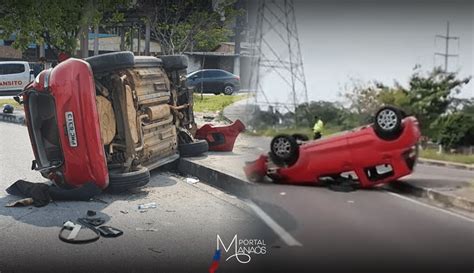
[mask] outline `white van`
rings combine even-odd
[[[18,61],[5,61],[0,63],[0,96],[7,96],[16,95],[22,91],[24,87],[34,79],[33,73],[28,62]]]

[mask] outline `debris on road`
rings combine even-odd
[[[119,211],[123,214],[128,214],[128,211],[122,210]]]
[[[156,248],[149,248],[147,249],[153,252],[161,254],[163,251],[155,249]]]
[[[69,220],[64,223],[59,233],[59,239],[67,243],[78,244],[83,244],[93,242],[98,240],[101,236],[109,238],[117,237],[122,235],[123,231],[113,227],[109,226],[102,226],[106,222],[104,218],[97,217],[95,218],[78,218],[77,220],[78,224],[75,223]],[[85,239],[76,239],[80,231],[83,227],[92,231],[96,235]],[[70,230],[69,234],[65,238],[64,232],[66,230]],[[94,212],[95,216],[95,211],[88,210],[87,213],[90,217],[90,212]]]
[[[101,189],[92,183],[88,183],[79,188],[69,189],[62,189],[46,183],[35,183],[22,180],[18,180],[5,190],[6,192],[12,195],[33,199],[33,205],[36,207],[46,206],[51,200],[60,201],[89,201],[93,197],[101,193]]]
[[[186,183],[191,184],[195,184],[199,182],[199,179],[188,177],[185,179]]]
[[[33,204],[33,198],[25,198],[23,199],[17,200],[9,203],[4,206],[6,207],[15,207],[28,206]]]
[[[212,116],[207,115],[203,116],[203,119],[207,122],[209,122],[215,119],[215,116]]]
[[[136,231],[143,231],[154,232],[159,230],[155,228],[154,228],[136,228]]]
[[[150,202],[152,203],[142,204],[141,203],[138,207],[139,210],[142,210],[156,208],[157,206],[158,205],[154,202]]]
[[[88,210],[87,212],[87,216],[95,216],[96,214],[96,212],[92,210]]]

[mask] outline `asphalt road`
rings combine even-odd
[[[40,208],[32,207],[8,208],[3,205],[20,198],[6,194],[4,190],[16,180],[22,179],[34,182],[45,181],[38,173],[30,170],[32,154],[27,134],[26,127],[14,124],[0,123],[0,198],[0,272],[206,272],[211,264],[219,234],[227,247],[236,234],[241,238],[263,239],[269,250],[273,245],[282,246],[280,240],[242,201],[202,183],[189,184],[183,178],[167,173],[152,171],[152,179],[146,187],[135,192],[116,195],[104,194],[98,196],[99,200],[88,202],[56,202]],[[93,243],[82,245],[67,244],[58,239],[58,234],[63,222],[86,216],[87,210],[94,210],[101,217],[107,220],[106,224],[123,230],[125,234],[117,238],[102,238]],[[240,264],[234,259],[221,263],[220,269],[226,272],[260,271],[262,264],[257,255],[249,264]],[[157,208],[140,211],[137,205],[156,202]],[[81,231],[80,236],[87,237],[87,231]],[[230,255],[222,253],[224,258]]]
[[[363,190],[347,193],[334,192],[322,187],[264,184],[256,186],[247,200],[240,200],[200,183],[191,185],[166,173],[153,172],[153,178],[149,186],[132,194],[99,196],[105,202],[58,202],[43,208],[3,208],[4,204],[16,198],[1,193],[0,198],[0,271],[72,271],[85,272],[96,271],[141,272],[145,271],[166,272],[205,272],[211,261],[218,233],[228,244],[235,233],[241,238],[265,239],[267,251],[266,255],[255,255],[249,264],[239,264],[234,258],[227,262],[222,261],[218,272],[415,272],[474,272],[474,221],[469,218],[423,204],[411,199],[381,190]],[[32,157],[25,128],[17,125],[0,123],[0,153],[2,157],[0,168],[0,187],[4,188],[17,179],[40,181],[40,177],[28,169]],[[83,216],[88,209],[96,210],[113,226],[124,230],[125,234],[117,239],[103,239],[89,245],[69,245],[58,240],[57,235],[63,221]],[[413,176],[426,179],[434,177],[456,181],[466,181],[472,178],[471,173],[436,167],[420,168]],[[155,201],[159,207],[140,213],[136,205]],[[266,148],[255,143],[248,143],[255,146],[248,152],[258,154]],[[157,229],[148,232],[142,229]]]
[[[403,196],[380,189],[363,190],[347,193],[335,192],[323,187],[270,184],[260,184],[254,188],[251,199],[288,234],[303,246],[294,248],[291,255],[292,264],[282,265],[290,272],[291,266],[298,265],[310,272],[338,271],[412,272],[474,272],[474,215],[461,215],[420,202],[407,196]],[[473,183],[474,172],[443,167],[418,165],[414,173],[403,179],[413,183],[424,183],[434,187],[455,187],[460,184]],[[239,136],[239,146],[255,156],[268,150],[270,139],[244,136]]]

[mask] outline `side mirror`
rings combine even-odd
[[[30,75],[34,75],[34,70],[32,69],[30,69]]]
[[[14,96],[13,98],[17,103],[21,105],[22,103],[23,105],[23,102],[20,98],[19,96]]]

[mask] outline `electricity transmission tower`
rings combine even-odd
[[[284,107],[288,111],[295,111],[298,104],[308,102],[308,98],[306,82],[296,22],[294,6],[293,0],[259,0],[257,3],[257,8],[255,33],[253,41],[253,53],[252,66],[253,72],[250,79],[250,84],[254,93],[254,103],[257,105],[265,105],[275,107],[273,108]],[[274,93],[285,94],[289,97],[283,102],[275,100]],[[270,91],[264,89],[269,87],[263,80],[264,78],[271,82],[273,86]]]
[[[444,59],[444,72],[447,73],[448,71],[448,61],[450,57],[457,57],[460,55],[456,54],[449,54],[449,50],[450,40],[457,40],[459,44],[459,37],[455,36],[450,36],[450,24],[448,20],[447,24],[447,28],[446,35],[436,35],[435,38],[444,39],[445,41],[445,52],[443,53],[436,52],[434,56],[442,56]]]

